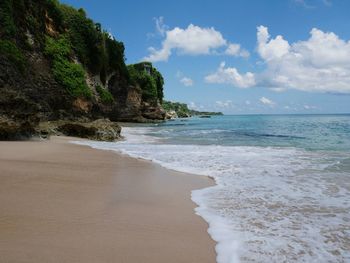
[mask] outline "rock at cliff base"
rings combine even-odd
[[[5,116],[0,116],[0,140],[17,140],[26,139],[30,137],[34,132],[34,128],[30,122],[22,121],[23,122],[16,121],[12,119]]]
[[[78,137],[101,141],[113,141],[117,140],[121,138],[120,134],[121,128],[118,124],[107,119],[100,119],[92,122],[86,122],[88,123],[81,122],[65,121],[61,121],[57,123],[51,123],[51,125],[49,133],[55,134],[55,130],[56,131],[65,135],[68,136]],[[46,129],[44,133],[47,133]]]

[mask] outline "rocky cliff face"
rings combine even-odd
[[[165,114],[159,102],[163,97],[156,94],[153,98],[145,97],[146,88],[145,84],[130,80],[130,76],[124,61],[124,47],[122,43],[108,37],[107,33],[101,29],[100,25],[87,18],[85,13],[82,9],[76,10],[52,0],[41,0],[32,2],[28,0],[2,0],[0,6],[0,139],[13,139],[33,135],[39,122],[64,120],[89,122],[102,118],[108,118],[114,121],[134,121],[141,122],[157,120],[164,120]],[[83,75],[82,80],[74,78],[79,75]],[[76,88],[78,84],[83,91]],[[81,38],[84,42],[76,42]]]

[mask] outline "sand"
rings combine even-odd
[[[190,200],[191,190],[205,187],[214,184],[209,178],[173,172],[146,161],[134,159],[111,152],[97,150],[69,143],[70,137],[55,137],[48,141],[0,142],[0,262],[80,262],[155,263],[160,262],[193,263],[215,262],[215,244],[208,234],[206,222],[194,213],[195,204]]]

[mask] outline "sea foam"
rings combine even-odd
[[[146,134],[158,131],[154,128],[122,128],[126,141],[114,143],[100,142],[75,142],[96,148],[116,151],[134,157],[150,160],[170,169],[194,174],[210,176],[216,180],[216,186],[192,191],[192,200],[197,204],[196,213],[204,218],[209,224],[208,232],[217,243],[217,263],[252,262],[344,262],[350,260],[349,246],[350,242],[349,221],[350,223],[350,187],[342,182],[349,182],[348,174],[339,172],[335,167],[347,161],[348,156],[331,155],[320,152],[310,152],[290,147],[282,148],[272,147],[164,144],[160,139]]]

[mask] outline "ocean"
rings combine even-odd
[[[117,151],[131,156],[150,160],[170,169],[195,174],[209,176],[215,179],[216,186],[193,191],[192,199],[198,206],[195,212],[206,220],[209,224],[208,232],[217,243],[218,263],[249,262],[350,262],[350,115],[242,115],[240,116],[214,116],[210,118],[199,118],[179,119],[159,124],[138,125],[134,127],[124,127],[122,133],[127,140],[113,143],[101,142],[81,142],[95,148]]]

